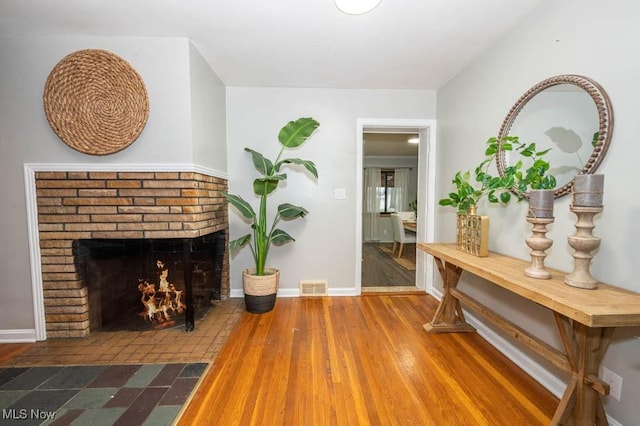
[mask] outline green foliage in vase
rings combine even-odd
[[[495,176],[489,173],[488,169],[490,165],[495,159],[498,152],[498,144],[494,137],[487,141],[484,160],[474,169],[473,179],[470,171],[457,171],[452,181],[456,188],[456,192],[450,192],[447,197],[439,200],[439,205],[455,207],[458,212],[467,212],[470,207],[476,206],[481,199],[486,197],[488,202],[505,204],[509,202],[511,198],[511,189],[515,184],[515,167],[507,170],[504,176]]]
[[[514,167],[514,169],[509,171],[505,170],[505,174],[513,174],[515,181],[515,189],[519,200],[523,199],[526,192],[531,189],[554,189],[557,183],[555,177],[550,172],[550,163],[542,157],[551,152],[551,148],[538,151],[535,143],[521,143],[518,136],[504,136],[500,142],[495,138],[490,138],[496,140],[502,150],[516,152],[527,160],[528,166],[522,172],[523,162],[519,160]]]
[[[439,205],[455,207],[460,212],[467,212],[471,206],[476,206],[481,199],[485,197],[489,203],[509,204],[514,192],[519,202],[525,198],[526,192],[530,189],[551,189],[556,187],[556,178],[549,173],[550,163],[543,158],[551,149],[538,151],[535,143],[521,143],[518,136],[506,136],[502,138],[491,137],[487,140],[483,160],[474,170],[473,179],[470,171],[457,171],[452,181],[456,188],[456,192],[450,192],[447,197],[439,200]],[[495,176],[489,173],[488,169],[501,151],[517,153],[526,160],[529,166],[525,168],[523,160],[519,159],[515,164],[506,166],[501,176]]]
[[[223,192],[223,196],[233,205],[242,216],[249,221],[252,232],[233,240],[229,244],[232,253],[249,244],[255,263],[256,275],[265,275],[265,266],[271,244],[278,246],[286,243],[295,241],[287,232],[275,227],[280,220],[292,220],[306,215],[308,211],[302,207],[287,203],[280,204],[270,225],[268,225],[267,204],[268,196],[276,190],[280,183],[287,179],[287,175],[281,172],[281,167],[291,164],[301,166],[314,177],[318,177],[317,168],[312,161],[295,158],[289,158],[281,159],[284,150],[298,148],[313,134],[320,124],[312,118],[300,118],[286,124],[280,131],[278,137],[281,147],[278,155],[274,161],[267,159],[260,153],[247,147],[245,151],[251,154],[253,165],[261,176],[253,180],[253,191],[259,198],[259,206],[257,214],[251,204],[239,196]]]

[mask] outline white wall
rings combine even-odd
[[[193,153],[192,161],[200,165],[219,171],[226,171],[226,90],[224,84],[212,70],[192,43],[190,43],[190,61],[191,113]]]
[[[296,295],[300,280],[313,279],[328,279],[331,294],[351,294],[355,291],[356,233],[362,231],[356,228],[356,175],[361,172],[356,165],[356,119],[361,118],[397,118],[432,119],[435,115],[435,93],[431,91],[392,91],[250,88],[227,88],[228,163],[230,192],[239,194],[247,200],[254,200],[251,184],[256,175],[249,154],[242,150],[250,146],[273,160],[280,146],[277,140],[278,131],[286,122],[308,115],[319,121],[320,127],[308,142],[289,156],[315,161],[319,175],[317,182],[298,170],[287,169],[289,180],[272,195],[269,207],[273,209],[283,201],[304,206],[310,213],[305,218],[281,224],[297,241],[291,244],[271,249],[268,265],[281,269],[281,295]],[[231,258],[231,280],[232,294],[241,294],[241,270],[252,265],[251,252],[246,248]],[[230,211],[230,237],[235,238],[249,231],[236,213]],[[346,188],[347,200],[334,200],[335,188]]]
[[[596,217],[594,233],[602,238],[602,244],[595,256],[591,271],[596,279],[638,292],[640,288],[636,266],[640,233],[635,225],[640,211],[640,201],[633,178],[640,155],[640,146],[637,141],[640,130],[640,95],[640,3],[621,0],[604,2],[593,0],[547,1],[483,55],[438,92],[438,118],[439,131],[437,195],[440,199],[449,192],[454,171],[474,167],[482,158],[485,140],[498,133],[502,121],[515,101],[530,87],[549,77],[560,74],[580,74],[590,77],[602,85],[611,98],[615,117],[612,146],[597,172],[605,174],[604,212]],[[640,425],[638,410],[640,403],[640,340],[633,337],[640,335],[640,328],[617,329],[603,364],[623,377],[622,402],[607,397],[606,412],[625,425]],[[552,317],[546,310],[529,306],[464,274],[461,283],[463,288],[521,325],[545,337],[555,345],[559,344]],[[525,205],[512,204],[507,207],[481,205],[480,212],[491,217],[490,249],[529,260],[525,239],[530,233],[530,226],[524,221]],[[555,220],[548,235],[555,243],[548,252],[547,265],[570,271],[573,266],[572,250],[567,243],[567,236],[574,233],[575,216],[569,211],[569,196],[555,202]],[[442,207],[437,210],[436,241],[453,241],[455,232],[455,211]]]
[[[198,69],[193,73],[199,77],[191,83],[189,40],[182,38],[63,37],[0,37],[0,61],[3,65],[0,75],[0,191],[3,201],[0,205],[0,234],[2,241],[0,245],[0,292],[3,296],[0,305],[0,340],[11,333],[5,331],[34,329],[34,321],[32,301],[23,163],[154,164],[197,164],[203,156],[203,166],[218,167],[222,175],[226,172],[224,110],[224,91],[218,88],[210,89],[217,79],[212,71],[206,72],[197,59]],[[45,82],[53,67],[65,56],[75,51],[89,48],[109,50],[130,63],[143,79],[149,96],[150,112],[146,126],[137,140],[123,151],[107,156],[92,156],[74,150],[62,142],[50,128],[44,114],[42,99]],[[193,130],[201,140],[221,147],[203,149],[200,140],[195,149],[192,145],[192,109],[210,107],[217,118],[206,127],[194,119]],[[195,92],[199,88],[217,98],[206,102],[202,101],[191,103],[192,87]]]

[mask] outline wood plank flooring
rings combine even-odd
[[[404,268],[379,249],[379,246],[386,246],[391,248],[393,244],[363,243],[362,248],[363,263],[362,266],[362,287],[406,286],[415,286],[415,272]],[[415,244],[406,244],[404,251],[408,253],[412,250],[415,252],[416,248]]]
[[[178,424],[270,425],[548,425],[558,403],[556,398],[476,334],[426,334],[422,326],[431,319],[437,305],[435,299],[425,294],[399,295],[376,294],[358,297],[308,298],[278,299],[274,311],[260,315],[245,313],[189,402]]]

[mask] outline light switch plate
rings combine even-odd
[[[345,200],[346,198],[346,189],[344,188],[335,188],[334,193],[334,198],[337,200]]]

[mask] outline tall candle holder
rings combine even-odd
[[[568,236],[568,244],[576,251],[573,255],[574,259],[574,271],[565,277],[564,282],[570,286],[587,289],[596,289],[598,281],[593,278],[590,273],[590,265],[593,257],[591,252],[600,246],[601,239],[592,235],[592,231],[595,226],[593,222],[594,216],[602,211],[604,207],[580,207],[572,205],[569,209],[577,215],[576,228],[576,233],[572,236]]]
[[[547,279],[551,278],[551,273],[544,268],[544,261],[546,257],[545,251],[552,246],[553,241],[546,236],[547,230],[547,225],[554,221],[554,217],[548,218],[527,217],[527,222],[533,224],[532,231],[532,236],[525,240],[529,248],[531,249],[530,254],[532,262],[531,265],[524,270],[524,275],[534,278],[543,279]]]
[[[553,212],[554,190],[531,190],[529,196],[529,208],[526,220],[532,224],[532,236],[526,239],[525,242],[530,249],[531,265],[524,270],[525,275],[533,278],[542,279],[547,279],[551,278],[551,273],[544,268],[544,261],[546,257],[546,250],[552,246],[553,241],[546,236],[547,232],[547,225],[554,222]]]
[[[586,289],[596,289],[598,281],[593,278],[590,273],[590,267],[593,256],[591,252],[600,246],[601,239],[593,235],[594,224],[593,220],[595,216],[603,211],[602,202],[604,175],[598,174],[591,174],[589,175],[579,175],[575,177],[572,193],[572,203],[570,209],[577,217],[575,234],[568,237],[568,243],[575,251],[573,255],[574,259],[574,271],[565,276],[564,282],[571,286]]]

